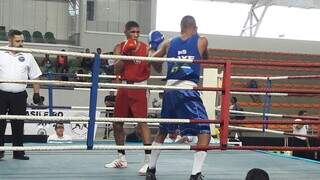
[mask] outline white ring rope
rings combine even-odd
[[[280,117],[280,118],[284,116],[281,114],[277,114],[265,113],[265,114],[257,112],[241,111],[229,110],[229,112],[234,113],[240,114],[251,115],[261,116],[265,115],[263,116],[274,117]]]
[[[117,89],[103,89],[99,88],[98,91],[107,92],[117,92]],[[72,90],[86,91],[90,91],[90,88],[75,88]],[[151,94],[152,92],[155,93],[161,93],[165,91],[163,90],[150,90]]]
[[[99,78],[105,78],[114,79],[117,77],[114,75],[99,75]],[[76,74],[78,73],[74,74],[78,77],[89,77],[89,78],[93,76],[90,74]],[[165,76],[150,76],[149,79],[164,79],[167,77]],[[199,77],[202,78],[202,77],[203,76]]]
[[[231,76],[231,79],[242,79],[249,80],[247,79],[254,80],[267,80],[268,78],[269,77],[264,77],[250,76]]]
[[[121,149],[126,150],[190,150],[192,146],[188,145],[178,145],[180,146],[174,145],[153,146],[127,146],[107,145],[94,145],[92,150],[117,150]],[[85,145],[70,145],[66,146],[26,146],[22,147],[16,146],[12,147],[8,146],[4,146],[0,147],[0,151],[54,151],[75,150],[87,150],[87,146]]]
[[[87,110],[90,108],[87,106],[71,106],[71,109],[78,110]],[[97,110],[114,110],[114,107],[96,107]],[[148,108],[148,110],[153,111],[161,111],[161,108]],[[57,108],[53,107],[53,109],[60,109],[62,108]]]
[[[85,122],[89,120],[89,117],[74,117],[70,116],[70,117],[50,116],[36,116],[16,115],[0,115],[0,120],[33,120],[53,122],[60,121],[68,121],[81,122]],[[143,123],[143,122],[150,123],[190,123],[189,119],[167,119],[157,118],[127,118],[115,117],[109,118],[101,117],[97,117],[95,122],[130,122],[130,123],[134,122]]]
[[[265,115],[263,116],[274,117],[278,117],[282,118],[283,116],[283,114],[277,114],[265,113],[265,114],[257,112],[242,111],[230,110],[228,111],[231,113],[239,114],[248,115],[261,116]],[[220,107],[218,107],[217,106],[216,111],[221,111]]]
[[[182,90],[180,89],[192,90],[193,88],[194,87],[186,86],[178,86],[180,87],[174,86],[170,86],[154,85],[150,85],[128,84],[110,83],[99,83],[98,85],[99,87],[110,88],[120,88],[139,89],[159,89],[163,90],[167,89]],[[85,82],[63,81],[42,80],[8,80],[0,79],[0,82],[3,83],[35,83],[43,85],[47,85],[66,86],[74,86],[87,87],[91,87],[91,84],[93,83]]]
[[[277,96],[289,96],[289,94],[287,93],[271,93],[255,92],[242,92],[232,91],[229,93],[236,95],[257,95],[262,96],[266,95]],[[117,89],[103,89],[99,88],[98,91],[107,92],[117,92]],[[74,88],[74,90],[85,91],[90,91],[90,88]],[[163,90],[150,90],[151,93],[159,93],[164,92]],[[199,90],[197,91],[202,91],[200,90]]]
[[[296,79],[313,79],[317,78],[318,80],[319,76],[320,75],[303,75],[301,76],[272,76],[266,77],[250,76],[231,76],[231,79],[242,79],[249,80],[247,79],[262,80],[279,80]]]
[[[103,75],[99,75],[99,78],[103,78],[101,79],[105,78],[114,79],[118,76],[114,75],[105,75],[101,74]],[[75,76],[80,77],[87,77],[89,78],[93,76],[90,74],[81,74],[75,73]],[[164,79],[167,77],[165,76],[150,76],[149,79]],[[200,76],[200,79],[204,78],[202,77],[204,76]]]
[[[267,95],[276,96],[289,96],[289,94],[287,93],[271,93],[255,92],[239,92],[233,91],[235,92],[230,92],[231,94],[240,95],[256,95],[263,96]]]
[[[45,54],[58,55],[73,56],[77,57],[94,58],[95,56],[94,54],[88,53],[66,52],[64,51],[40,50],[41,49],[22,48],[17,48],[9,47],[3,46],[5,47],[0,47],[0,50],[11,51],[19,52],[32,53]],[[106,59],[125,60],[130,60],[155,62],[168,62],[166,61],[174,62],[189,63],[193,63],[193,60],[189,59],[168,58],[145,57],[137,56],[129,56],[111,55],[100,55],[101,60],[102,59]]]
[[[259,128],[252,128],[237,126],[227,126],[231,129],[240,130],[250,131],[257,132],[263,132],[263,129]],[[266,129],[265,128],[264,132],[276,134],[284,135],[285,132],[281,131]],[[216,126],[218,127],[221,125]]]

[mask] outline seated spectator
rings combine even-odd
[[[43,73],[54,72],[53,65],[53,64],[50,59],[49,56],[49,54],[45,54],[45,56],[41,63],[41,66],[44,67]]]
[[[91,69],[93,62],[92,58],[84,58],[86,57],[82,58],[81,64],[81,68],[87,73],[87,72],[91,72]],[[88,48],[86,48],[85,51],[85,53],[90,53],[90,49]]]
[[[96,50],[97,54],[101,55],[100,54],[102,53],[102,49],[101,48],[97,48]]]
[[[55,133],[49,136],[47,140],[47,143],[72,143],[72,139],[71,136],[64,134],[64,124],[61,122],[59,122],[55,124]]]
[[[152,107],[155,108],[160,108],[162,104],[163,93],[161,91],[159,94],[159,98],[154,98],[152,102]]]
[[[109,107],[114,107],[115,105],[115,99],[116,97],[113,91],[110,91],[110,95],[105,96],[104,102],[106,107],[108,108]],[[106,124],[104,135],[103,139],[107,139],[109,136],[110,132],[112,132],[112,125],[110,124]],[[113,117],[113,110],[106,109],[106,113],[105,117]]]
[[[255,80],[250,80],[247,84],[247,88],[253,88],[257,89],[258,87],[258,82]],[[261,101],[261,99],[259,95],[249,95],[253,102],[260,103]]]
[[[61,81],[68,81],[69,79],[68,75],[62,75],[61,77]],[[68,68],[63,68],[61,73],[63,73],[67,74],[68,72]]]
[[[86,82],[86,78],[77,76],[75,78],[76,81],[81,82]],[[77,70],[77,74],[84,74],[83,70],[82,69],[78,69],[80,70]]]
[[[110,59],[106,60],[103,64],[103,67],[102,67],[104,71],[107,75],[114,75],[114,60]],[[104,55],[113,55],[113,52],[107,52],[109,53],[104,53]]]
[[[245,180],[269,180],[269,176],[267,172],[261,169],[257,168],[254,168],[249,171],[248,172],[246,176]]]
[[[68,69],[68,58],[67,56],[59,55],[58,55],[56,59],[56,72],[59,73],[63,73],[64,69]],[[61,51],[65,51],[63,48]]]
[[[297,136],[292,138],[292,142],[290,144],[291,146],[300,147],[305,147],[309,146],[309,143],[308,138],[299,136]],[[308,130],[309,126],[304,124],[293,124],[293,134],[306,135],[308,134]],[[312,157],[311,153],[307,152],[299,151],[293,151],[292,155],[297,157],[308,158],[312,158]],[[300,116],[307,116],[307,111],[302,110],[298,112],[299,117]],[[303,121],[300,119],[295,119],[296,122]]]
[[[231,99],[231,104],[229,108],[230,110],[239,111],[243,111],[243,109],[238,103],[238,102],[237,98],[233,96]],[[245,119],[245,116],[241,114],[237,113],[239,114],[235,113],[230,113],[230,119],[241,120]]]

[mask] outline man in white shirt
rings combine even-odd
[[[38,79],[42,74],[42,73],[32,54],[28,53],[24,53],[9,51],[0,51],[0,79],[13,80],[19,80]],[[0,83],[0,114],[3,115],[7,114],[12,115],[26,115],[27,95],[28,97],[26,90],[27,84],[15,83]],[[24,128],[24,121],[20,120],[11,120],[12,134],[12,142],[13,146],[23,146]],[[15,48],[23,47],[23,36],[21,32],[17,30],[11,30],[8,35],[9,39],[8,47],[17,47]],[[4,138],[6,126],[7,122],[4,120],[0,120],[0,146],[4,146]],[[33,84],[34,95],[33,96],[33,103],[38,104],[41,100],[39,92],[40,87],[39,84]],[[25,151],[13,151],[13,159],[25,160],[29,160],[29,156],[25,156]],[[4,157],[4,151],[0,151],[0,159]]]
[[[48,143],[72,143],[72,139],[71,136],[64,134],[64,124],[59,122],[60,123],[56,123],[55,128],[55,134],[50,135],[47,140]]]
[[[300,124],[293,124],[293,134],[305,135],[309,134],[307,133],[308,129],[308,125]],[[306,137],[296,136],[297,137],[293,137],[293,140],[292,145],[298,147],[307,147],[308,145],[308,140]],[[304,157],[305,159],[308,155],[308,153],[307,152],[293,151],[293,156]],[[307,115],[307,111],[302,110],[298,112],[299,117],[300,116],[305,116]],[[303,121],[300,119],[295,119],[296,122]]]

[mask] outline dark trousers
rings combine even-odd
[[[26,115],[27,94],[26,91],[25,91],[18,93],[5,92],[0,90],[0,114],[3,115],[7,114],[12,115]],[[20,120],[11,120],[12,134],[12,142],[13,146],[23,146],[24,128],[24,121]],[[4,146],[4,137],[7,123],[8,122],[4,120],[0,120],[0,146]],[[24,151],[15,151],[13,152],[14,156],[21,156],[25,154]]]
[[[307,147],[308,145],[307,140],[303,140],[296,137],[291,137],[293,138],[289,139],[289,146],[300,147]],[[304,158],[313,159],[314,153],[309,151],[293,151],[292,155],[298,157]]]

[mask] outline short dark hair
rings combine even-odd
[[[62,128],[64,128],[64,126],[63,122],[57,122],[55,125],[55,129]]]
[[[300,110],[298,113],[299,116],[302,116],[306,113],[308,112],[304,110]]]
[[[232,100],[236,103],[238,101],[236,97],[234,96],[232,96],[231,99]]]
[[[22,32],[18,30],[12,29],[14,30],[10,30],[8,33],[8,37],[11,38],[12,38],[17,35],[20,36],[18,35],[22,35]]]
[[[192,27],[197,27],[195,18],[194,17],[190,15],[187,15],[183,17],[180,23],[181,30],[182,29],[184,29]]]
[[[261,169],[257,168],[254,168],[252,169],[248,172],[245,180],[269,180],[269,176],[267,172]]]
[[[134,27],[138,27],[139,29],[139,24],[135,21],[128,21],[125,25],[125,31],[127,31]]]
[[[105,101],[115,102],[115,96],[113,95],[109,95],[105,96]]]

